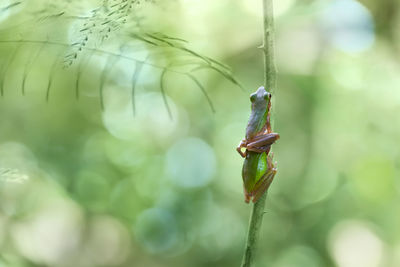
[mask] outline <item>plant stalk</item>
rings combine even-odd
[[[263,4],[263,24],[264,28],[263,39],[263,45],[262,47],[264,55],[264,82],[266,90],[274,94],[276,87],[276,70],[274,48],[274,30],[273,7],[273,0],[262,0]],[[241,267],[251,267],[253,264],[257,247],[258,239],[260,234],[264,212],[264,209],[267,195],[267,191],[253,206],[250,218],[246,244]]]

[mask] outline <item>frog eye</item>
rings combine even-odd
[[[250,95],[250,101],[253,102],[256,100],[257,96],[257,95],[258,94],[254,93]]]
[[[265,92],[267,93],[264,93],[263,97],[265,100],[269,100],[272,96],[269,92]]]

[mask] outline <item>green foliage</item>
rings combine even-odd
[[[81,52],[71,66],[64,68],[64,58],[75,48],[70,45],[80,37],[79,31],[92,10],[101,5],[101,1],[21,0],[17,1],[0,1],[0,9],[16,2],[22,2],[1,12],[0,77],[4,96],[0,98],[0,265],[16,267],[45,266],[76,266],[223,267],[238,266],[241,260],[249,216],[249,206],[244,203],[241,173],[243,160],[234,149],[244,136],[250,110],[249,95],[263,83],[261,43],[262,22],[259,5],[243,0],[162,1],[142,4],[135,11],[143,31],[127,31],[136,20],[131,19],[100,45],[96,45],[97,36],[93,36],[87,50]],[[329,0],[325,1],[276,1],[276,54],[279,88],[272,97],[273,129],[282,136],[274,146],[274,157],[278,162],[278,172],[269,190],[255,266],[290,267],[340,266],[345,267],[400,267],[398,252],[400,241],[398,204],[400,200],[399,104],[400,68],[398,58],[400,2],[383,1]],[[189,42],[166,38],[162,39],[226,62],[245,86],[245,93],[214,70],[206,71],[202,67],[191,73],[207,92],[216,110],[213,115],[198,84],[188,75],[171,71],[187,72],[198,67],[185,64],[194,61],[207,66],[205,60],[147,36],[156,32],[183,38]],[[104,111],[100,111],[99,94],[101,75],[111,52],[115,55],[113,68],[103,76]],[[168,66],[164,80],[165,97],[173,117],[169,120],[160,87],[161,72]],[[58,63],[53,75],[48,102],[45,101],[51,69],[56,58]],[[128,36],[131,32],[159,46]],[[132,115],[132,87],[134,92],[136,117]],[[25,76],[24,97],[21,86]],[[131,39],[125,51],[122,45]],[[372,22],[379,27],[367,27]],[[29,40],[36,42],[6,42]]]
[[[2,65],[0,94],[4,95],[7,71],[13,63],[21,50],[31,46],[35,47],[29,56],[24,57],[26,61],[22,78],[21,93],[25,94],[28,75],[34,64],[38,64],[38,58],[48,54],[52,47],[58,50],[51,65],[46,90],[46,102],[50,97],[50,92],[54,83],[55,75],[74,65],[77,69],[75,81],[75,93],[77,100],[80,95],[82,75],[92,62],[93,57],[105,58],[102,69],[100,69],[99,92],[100,106],[104,111],[104,88],[111,73],[119,61],[133,63],[131,84],[132,108],[135,113],[135,90],[143,65],[150,67],[153,72],[161,71],[159,86],[169,117],[171,112],[166,99],[166,86],[164,80],[168,73],[174,73],[189,77],[203,94],[211,108],[214,112],[210,97],[195,75],[200,70],[210,70],[218,73],[236,85],[242,87],[232,74],[230,68],[216,60],[201,54],[187,47],[187,41],[159,32],[149,32],[143,24],[143,18],[139,15],[143,2],[154,2],[152,1],[126,0],[105,0],[98,6],[88,10],[80,9],[78,13],[69,10],[78,5],[74,0],[58,6],[57,2],[45,5],[38,11],[33,11],[29,9],[34,1],[29,3],[16,2],[4,7],[2,11],[11,11],[18,6],[21,6],[21,12],[9,17],[0,30],[0,44],[14,46],[10,55]],[[70,38],[72,42],[59,37],[59,30],[54,34],[54,30],[67,24],[65,31],[74,32]],[[9,26],[13,21],[17,21],[21,17],[29,17],[20,24]],[[147,54],[145,58],[131,55],[144,50]],[[36,27],[32,32],[23,31],[27,25]],[[20,30],[20,38],[16,38],[15,30]],[[29,18],[35,13],[35,18]],[[39,6],[41,1],[36,0]]]

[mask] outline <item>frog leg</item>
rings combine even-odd
[[[239,144],[236,149],[239,154],[244,158],[246,157],[246,151],[244,152],[243,153],[241,149],[244,147],[246,148],[247,144],[247,140],[245,139],[243,139]]]
[[[243,185],[245,199],[245,203],[249,203],[252,196],[252,195],[248,193],[244,186]]]
[[[254,147],[248,148],[248,150],[253,152],[260,153],[264,153],[264,151],[267,155],[269,153],[271,146],[272,145],[265,145],[267,146],[258,147]]]
[[[271,184],[277,171],[274,164],[272,162],[272,152],[271,155],[269,155],[267,159],[268,169],[267,173],[263,176],[257,184],[256,184],[254,193],[253,194],[253,203],[257,202],[260,197],[267,191]]]
[[[257,136],[246,145],[246,148],[250,151],[260,153],[269,151],[270,147],[275,141],[279,139],[279,134],[275,133],[266,133]]]
[[[256,203],[261,196],[267,191],[271,184],[277,171],[278,170],[274,169],[272,170],[266,174],[261,178],[263,180],[256,186],[258,187],[256,192],[254,192],[253,197],[253,203]]]

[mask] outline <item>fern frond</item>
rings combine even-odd
[[[166,73],[167,73],[168,69],[166,68],[165,67],[161,73],[160,80],[160,88],[163,100],[164,103],[170,119],[172,119],[172,114],[166,97],[165,90],[165,81],[164,81]]]
[[[118,61],[119,57],[114,55],[109,55],[101,73],[100,80],[99,94],[100,98],[100,105],[102,110],[104,110],[104,99],[103,94],[104,86],[106,82],[107,77],[109,73],[112,69],[114,65]]]
[[[107,56],[110,55],[123,59],[134,62],[140,62],[146,65],[153,67],[154,68],[163,69],[167,68],[164,66],[158,65],[154,63],[146,61],[129,56],[122,54],[110,51],[100,49],[91,47],[84,47],[82,50],[94,53],[102,54]],[[43,43],[49,46],[52,46],[68,48],[70,44],[59,42],[53,41],[31,40],[0,40],[0,44],[3,43],[10,43],[19,44],[19,46],[15,49],[16,51],[14,52],[17,52],[22,44],[43,44]],[[180,74],[186,74],[186,72],[176,71],[178,70],[169,69],[170,72],[172,72]]]
[[[10,4],[4,7],[0,8],[0,12],[4,12],[12,8],[21,4],[22,2],[20,1],[18,2],[10,3]]]
[[[71,65],[75,58],[77,58],[79,53],[82,49],[83,46],[88,45],[88,44],[92,38],[94,43],[98,42],[99,46],[112,35],[110,34],[116,34],[127,23],[128,17],[132,12],[134,6],[138,6],[141,2],[140,0],[120,0],[118,1],[103,1],[101,5],[91,11],[91,15],[85,19],[83,24],[79,31],[81,34],[74,43],[78,44],[73,52],[71,52],[77,55],[72,60],[68,60],[68,66]]]
[[[25,66],[23,74],[22,83],[21,89],[22,95],[25,95],[25,86],[27,77],[32,67],[32,66],[42,52],[46,45],[42,44],[33,56],[30,57],[27,64]]]
[[[0,91],[0,95],[3,96],[4,96],[4,87],[6,74],[8,70],[10,65],[11,65],[14,60],[21,45],[22,44],[20,44],[16,46],[11,53],[10,57],[9,58],[6,62],[7,63],[3,65],[1,73],[1,78]]]
[[[59,61],[60,55],[62,54],[62,50],[53,62],[53,63],[51,67],[49,76],[48,83],[46,91],[46,102],[50,101],[49,100],[50,94],[50,90],[53,83],[53,81],[57,68],[57,64]]]
[[[141,15],[137,12],[141,2],[152,2],[148,0],[103,0],[89,8],[86,6],[82,9],[83,1],[71,1],[59,0],[47,1],[36,8],[32,2],[24,1],[18,1],[0,8],[0,12],[12,9],[23,4],[28,13],[15,20],[8,19],[6,23],[0,28],[0,45],[11,44],[15,46],[9,55],[0,66],[0,94],[4,96],[6,76],[8,70],[20,50],[27,46],[36,46],[40,47],[27,57],[23,68],[21,93],[25,95],[29,74],[45,48],[57,48],[60,52],[51,65],[46,90],[46,101],[49,100],[57,71],[62,71],[61,66],[68,67],[76,64],[74,75],[75,97],[79,99],[85,71],[93,66],[92,55],[107,57],[103,67],[99,68],[100,78],[98,91],[100,99],[100,107],[104,110],[104,91],[111,71],[119,60],[134,62],[129,66],[134,66],[132,72],[131,85],[132,108],[134,115],[136,111],[135,98],[138,81],[144,66],[161,71],[159,84],[163,100],[170,117],[172,116],[166,93],[167,85],[165,81],[168,73],[174,73],[188,77],[203,94],[212,111],[216,112],[213,104],[202,83],[197,77],[197,71],[204,70],[215,72],[234,84],[242,88],[229,67],[219,61],[191,49],[187,41],[183,39],[158,32],[148,32],[141,24]],[[65,39],[67,31],[72,34],[71,42]],[[15,36],[16,29],[23,29],[19,38]],[[118,51],[116,47],[121,47],[122,43],[126,49]],[[143,60],[143,51],[150,56]],[[56,23],[65,28],[52,26]],[[90,13],[84,12],[90,8]]]
[[[210,107],[212,112],[215,113],[215,109],[211,100],[204,87],[199,81],[196,77],[189,73],[187,75],[198,87],[201,91],[205,97]]]
[[[133,115],[136,115],[135,97],[135,93],[136,85],[138,81],[139,77],[143,67],[143,63],[141,62],[136,62],[134,72],[132,76],[131,89],[131,96]]]
[[[174,41],[178,41],[184,43],[188,43],[188,41],[177,37],[173,37],[165,34],[164,33],[156,32],[151,35],[155,36],[159,36],[157,37],[161,38],[165,40],[166,39]]]

